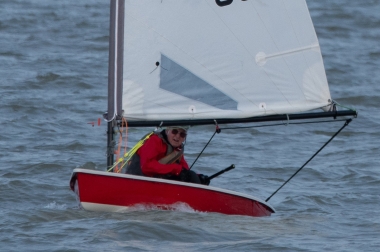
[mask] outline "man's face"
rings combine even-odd
[[[186,131],[182,129],[176,128],[169,128],[166,132],[168,139],[169,143],[175,148],[180,147],[183,142],[185,141],[186,135]]]

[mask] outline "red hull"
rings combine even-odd
[[[168,209],[172,205],[179,203],[185,203],[194,210],[202,212],[216,212],[226,214],[255,216],[253,217],[268,216],[275,212],[273,208],[266,203],[260,200],[250,196],[230,191],[208,186],[181,182],[137,176],[82,169],[74,169],[70,184],[72,190],[76,192],[83,208],[89,210],[112,211],[117,211],[138,205],[154,206],[163,209]]]

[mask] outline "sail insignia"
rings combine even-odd
[[[159,86],[160,88],[196,101],[215,107],[219,109],[228,110],[237,110],[238,103],[230,97],[219,90],[177,63],[165,56],[161,54],[161,61],[160,84]]]
[[[216,4],[221,7],[228,5],[229,5],[234,1],[232,0],[215,0]]]

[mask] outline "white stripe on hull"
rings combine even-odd
[[[103,204],[94,203],[86,202],[82,202],[80,203],[83,209],[90,211],[94,211],[109,212],[123,212],[127,211],[130,207],[124,206],[113,205]]]

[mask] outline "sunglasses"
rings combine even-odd
[[[179,132],[180,137],[184,138],[188,135],[186,133],[181,131],[180,133],[178,129],[172,129],[171,132],[173,135],[177,135]]]

